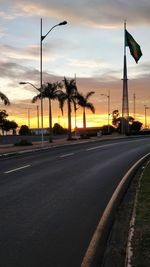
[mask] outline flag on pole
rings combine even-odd
[[[125,31],[125,46],[128,46],[130,50],[131,55],[132,55],[136,62],[137,64],[138,62],[138,61],[142,55],[141,49],[139,45],[134,39],[131,35],[126,29]]]

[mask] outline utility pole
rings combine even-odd
[[[136,108],[135,110],[136,107],[135,106],[136,96],[134,92],[133,97],[133,113],[134,117],[133,115],[135,121],[136,118]]]
[[[30,128],[30,109],[33,109],[31,108],[24,108],[27,109],[28,114],[27,112],[28,125],[29,130]]]
[[[37,123],[38,133],[39,135],[39,106],[37,104]]]
[[[146,105],[144,105],[145,109],[145,128],[147,128],[147,111],[146,113],[147,109],[148,109],[150,108]]]
[[[101,94],[99,95],[106,96],[108,100],[108,110],[107,114],[108,118],[108,135],[110,132],[110,124],[109,120],[110,116],[110,90],[108,90],[108,94]]]

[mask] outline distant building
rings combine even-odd
[[[31,134],[36,135],[41,135],[42,133],[42,128],[30,128]],[[49,133],[49,128],[43,128],[43,133],[44,135],[48,135]]]
[[[86,136],[85,135],[90,137],[91,136],[97,136],[98,134],[99,132],[100,134],[101,128],[102,127],[87,127],[86,129],[82,128],[76,128],[76,134],[82,137],[82,136]]]

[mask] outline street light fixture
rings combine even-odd
[[[53,29],[58,26],[66,25],[67,23],[67,21],[64,21],[60,23],[53,26],[47,33],[48,34],[42,35],[42,28],[41,26],[41,40],[42,42],[46,37],[52,30]],[[41,21],[42,22],[42,19],[41,17]],[[42,24],[42,23],[41,24],[42,27]]]
[[[30,85],[40,92],[41,92],[40,88],[37,87],[33,84],[29,82],[19,82],[19,84],[24,85],[29,84]],[[39,107],[37,104],[37,121],[38,133],[39,135]],[[30,125],[30,121],[28,118],[28,125]],[[42,140],[41,139],[42,142],[42,146],[43,144],[43,137]],[[28,114],[29,114],[28,117],[29,119],[30,115],[29,112]]]
[[[54,25],[44,36],[42,33],[42,17],[41,19],[41,28],[40,43],[40,84],[41,100],[41,123],[42,139],[42,146],[43,144],[43,104],[42,89],[42,79],[43,81],[42,72],[42,42],[53,29],[58,26],[66,25],[67,23],[67,21],[59,22],[61,23]]]
[[[30,85],[40,92],[41,91],[40,88],[38,88],[33,84],[29,82],[19,82],[19,84],[24,85],[29,84]]]
[[[110,132],[110,124],[109,120],[110,112],[110,92],[108,89],[108,94],[99,94],[102,96],[106,96],[108,100],[108,135]]]
[[[42,17],[41,19],[41,26],[40,43],[40,88],[38,88],[31,83],[29,82],[20,82],[20,84],[28,84],[32,86],[36,89],[41,93],[41,137],[42,147],[43,145],[43,140],[44,142],[43,137],[43,98],[42,94],[43,90],[42,91],[43,87],[43,85],[42,84],[43,82],[42,71],[43,73],[42,68],[42,42],[53,29],[58,26],[66,25],[67,23],[67,21],[59,22],[61,23],[54,25],[44,36],[42,33]]]

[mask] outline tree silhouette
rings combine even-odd
[[[79,106],[81,106],[83,110],[83,128],[86,129],[86,114],[85,110],[88,109],[92,111],[94,113],[95,113],[95,109],[94,105],[90,102],[88,101],[89,99],[95,92],[91,91],[92,92],[88,92],[85,96],[83,94],[79,93],[77,94],[77,98]]]
[[[6,131],[6,133],[10,131],[11,129],[13,132],[13,134],[16,134],[16,129],[18,126],[18,124],[14,121],[10,121],[6,119],[3,121],[2,130],[3,132]]]
[[[44,85],[43,86],[43,92],[38,94],[38,95],[33,98],[32,101],[34,103],[39,99],[41,99],[41,97],[46,98],[48,99],[49,105],[49,142],[52,142],[53,141],[52,134],[52,100],[58,100],[59,96],[61,92],[60,88],[62,88],[62,87],[61,83],[57,83],[59,82],[55,83],[48,83]]]
[[[0,93],[0,98],[4,103],[4,105],[9,105],[10,103],[10,102],[6,95],[1,92]]]
[[[71,104],[75,104],[75,103],[77,96],[77,89],[75,79],[72,79],[70,80],[65,77],[64,78],[63,83],[65,90],[65,92],[62,91],[60,95],[59,94],[60,107],[63,115],[63,109],[65,102],[67,102],[68,114],[68,140],[70,140],[72,139],[71,124]],[[75,108],[75,105],[74,106]]]

